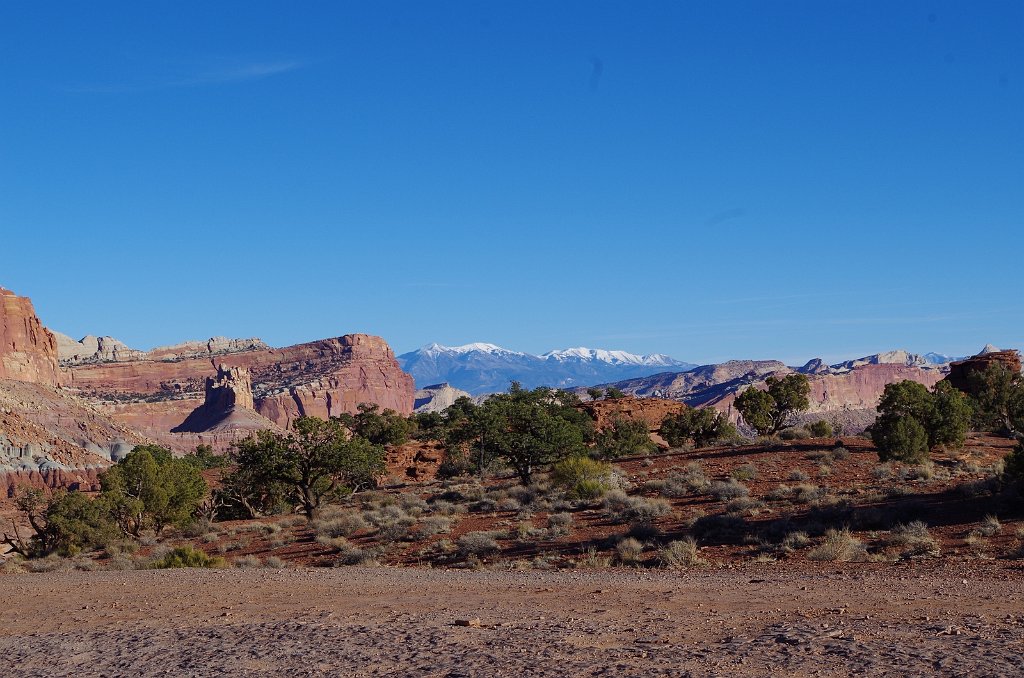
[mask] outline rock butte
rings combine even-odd
[[[372,403],[406,414],[412,412],[415,392],[412,378],[401,370],[390,347],[381,337],[353,334],[281,348],[271,348],[258,339],[215,338],[163,347],[147,352],[137,351],[110,337],[86,337],[79,341],[48,331],[37,316],[30,300],[0,287],[0,477],[0,491],[9,490],[16,481],[42,486],[94,485],[97,472],[141,442],[158,442],[182,453],[203,442],[221,450],[258,428],[286,428],[294,418],[307,415],[325,417],[356,411],[360,403]]]

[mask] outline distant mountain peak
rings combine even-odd
[[[491,343],[479,342],[475,342],[459,346],[446,346],[434,342],[423,347],[420,351],[424,352],[433,353],[463,354],[470,353],[502,354],[521,355],[527,355],[522,353],[509,350]]]
[[[582,347],[554,350],[539,356],[507,349],[491,343],[476,342],[458,346],[446,346],[433,342],[417,350],[398,356],[400,364],[420,384],[450,383],[452,387],[464,390],[476,395],[507,390],[512,381],[520,382],[526,388],[541,386],[568,388],[648,375],[666,371],[684,371],[697,366],[661,354],[639,355],[620,350],[593,349]]]
[[[986,354],[999,352],[1002,350],[990,343],[987,343],[978,355],[986,355]]]

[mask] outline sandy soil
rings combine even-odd
[[[381,568],[61,572],[0,576],[0,655],[6,676],[214,676],[501,676],[920,675],[1020,675],[1024,653],[1024,574],[1019,565],[993,561],[937,562],[844,564],[808,569],[751,564],[678,573],[663,570],[481,571]],[[481,626],[458,626],[458,620],[477,620]]]

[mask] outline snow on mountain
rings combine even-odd
[[[584,347],[578,347],[561,350],[554,350],[543,354],[539,357],[548,360],[564,361],[571,360],[596,361],[612,364],[676,367],[683,365],[689,365],[663,354],[639,355],[619,350],[592,349]]]
[[[475,395],[479,394],[505,391],[513,380],[527,388],[542,386],[568,388],[650,375],[665,371],[684,371],[696,366],[661,354],[645,356],[617,350],[592,349],[581,347],[551,351],[540,356],[509,350],[490,343],[477,342],[461,346],[449,347],[434,343],[397,357],[403,369],[412,375],[418,384],[432,384],[444,382]]]

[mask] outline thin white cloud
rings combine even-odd
[[[306,64],[296,60],[253,62],[225,68],[211,69],[189,75],[129,83],[110,83],[77,85],[64,88],[67,92],[80,93],[116,93],[139,92],[249,82],[287,73],[301,68]]]

